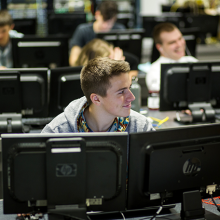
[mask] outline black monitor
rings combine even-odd
[[[196,27],[191,27],[193,28],[180,28],[180,30],[185,40],[186,44],[186,49],[185,51],[186,55],[196,57],[197,55],[197,49],[196,51],[197,45],[197,39],[199,34],[200,28]],[[160,54],[158,50],[156,48],[155,43],[153,43],[151,55],[151,63],[155,62],[160,56]]]
[[[61,113],[68,104],[72,101],[76,99],[80,98],[84,95],[81,89],[80,78],[80,74],[82,67],[83,66],[78,66],[80,67],[64,67],[52,69],[50,71],[50,89],[49,110],[49,115],[50,117],[54,117]]]
[[[83,24],[81,23],[86,23],[86,14],[87,13],[83,12],[78,11],[80,12],[66,13],[58,14],[53,12],[49,13],[48,14],[48,22],[47,20],[48,26],[48,34],[52,35],[57,34],[64,34],[69,36],[69,38],[72,36],[78,25]]]
[[[185,63],[165,64],[161,64],[161,72],[160,95],[160,104],[159,111],[170,111],[174,110],[178,111],[183,110],[190,109],[192,113],[192,122],[215,122],[215,113],[214,108],[219,108],[220,104],[220,88],[218,84],[220,77],[220,62],[199,62],[195,63]]]
[[[160,23],[165,22],[173,23],[175,25],[179,28],[183,28],[185,27],[185,23],[184,18],[182,13],[175,13],[169,12],[171,13],[163,13],[159,16],[142,16],[142,25],[145,30],[144,37],[152,38],[152,33],[155,26]]]
[[[49,213],[49,218],[56,214],[57,219],[65,219],[58,216],[60,215],[80,217],[84,219],[86,211],[121,211],[125,210],[126,200],[126,180],[127,158],[127,143],[128,135],[126,132],[120,133],[111,132],[97,133],[91,133],[46,134],[2,134],[2,146],[3,180],[4,214],[23,213]]]
[[[24,34],[25,35],[35,35],[37,31],[37,19],[35,18],[15,18],[17,19],[13,19],[13,22],[15,26],[14,29],[19,32]]]
[[[12,44],[13,67],[18,68],[42,67],[54,68],[57,67],[67,66],[69,65],[68,60],[69,55],[68,54],[68,36],[53,36],[41,37],[33,36],[29,35],[22,38],[11,38]]]
[[[143,29],[128,29],[122,30],[118,29],[120,30],[111,30],[111,31],[106,33],[106,32],[97,33],[97,38],[100,38],[107,41],[111,43],[116,47],[120,47],[123,51],[131,53],[135,55],[141,60],[142,56],[142,41],[145,30]]]
[[[220,163],[218,156],[220,152],[220,135],[219,137],[220,128],[220,124],[210,124],[206,125],[183,126],[178,128],[166,129],[160,129],[156,131],[129,134],[129,143],[130,149],[129,153],[128,192],[128,197],[127,206],[128,210],[135,209],[144,209],[151,206],[165,206],[169,204],[182,203],[182,210],[181,215],[188,217],[196,217],[192,214],[198,214],[197,218],[180,218],[183,219],[197,219],[204,217],[204,210],[201,203],[201,197],[206,198],[210,197],[205,190],[211,185],[217,184],[214,188],[219,189],[220,179],[219,172],[213,167],[219,167]],[[210,218],[207,212],[204,219],[216,219],[214,218]],[[214,196],[219,195],[219,191],[212,195]],[[174,218],[167,216],[170,219],[181,219],[179,218]]]
[[[1,134],[3,131],[8,132],[18,132],[21,127],[21,118],[31,118],[48,117],[48,69],[46,68],[11,68],[13,69],[0,70],[0,97],[2,104],[0,108],[1,120]]]
[[[185,27],[197,27],[200,29],[198,37],[200,38],[201,42],[201,43],[205,43],[206,36],[207,37],[217,37],[218,33],[219,21],[219,15],[198,14],[197,15],[192,13],[187,13],[183,16],[185,16]]]

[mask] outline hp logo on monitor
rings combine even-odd
[[[201,170],[201,163],[199,159],[197,158],[193,158],[189,159],[184,163],[183,168],[183,173],[188,176],[197,176],[197,175]]]
[[[75,177],[77,174],[77,164],[57,164],[56,169],[56,176],[59,177]]]

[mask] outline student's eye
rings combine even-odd
[[[125,93],[124,92],[124,90],[122,90],[118,93],[121,94]]]

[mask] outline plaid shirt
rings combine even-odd
[[[0,66],[4,66],[8,68],[13,68],[12,50],[12,45],[10,41],[9,42],[5,47],[0,47]],[[10,38],[22,38],[24,35],[14,30],[12,30],[9,32]]]

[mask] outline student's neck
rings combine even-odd
[[[99,30],[97,25],[98,25],[97,21],[94,21],[93,25],[93,29],[95,33],[97,33],[101,30]]]
[[[95,132],[104,132],[108,131],[109,128],[112,124],[114,120],[115,119],[111,116],[110,116],[103,112],[103,110],[102,110],[93,104],[92,104],[87,108],[86,108],[84,112],[84,116],[86,120],[86,122],[91,130]]]
[[[9,38],[8,40],[4,42],[1,44],[0,43],[0,47],[4,48],[9,44],[10,40]]]

